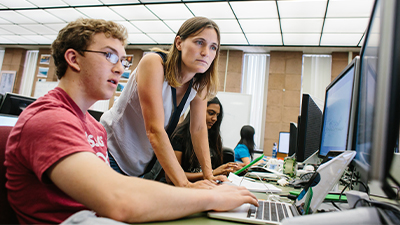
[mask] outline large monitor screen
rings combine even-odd
[[[349,137],[349,130],[351,119],[351,114],[353,91],[353,85],[358,64],[358,56],[350,63],[326,89],[325,101],[323,117],[323,121],[321,135],[321,143],[319,152],[319,156],[323,157],[327,155],[330,150],[346,150]]]

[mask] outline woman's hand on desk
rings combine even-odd
[[[211,190],[216,193],[212,195],[217,199],[210,202],[212,210],[219,211],[225,211],[230,210],[236,208],[245,203],[249,203],[258,206],[258,201],[255,195],[248,191],[245,187],[241,186],[237,186],[225,184],[223,184]]]
[[[195,183],[190,182],[189,181],[187,185],[185,186],[189,188],[206,189],[211,189],[217,186],[216,183],[214,183],[209,180],[199,180],[201,181],[193,182]]]
[[[229,162],[229,163],[224,164],[220,166],[214,170],[212,172],[214,176],[219,175],[227,175],[231,172],[234,172],[240,169],[241,168],[238,164],[238,163],[233,162]]]

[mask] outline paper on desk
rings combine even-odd
[[[228,177],[229,180],[234,184],[238,186],[242,186],[246,187],[249,191],[260,192],[265,192],[270,191],[268,192],[278,193],[282,191],[282,190],[271,184],[250,181],[245,179],[241,179],[244,177],[240,177],[234,174],[235,173],[230,173]]]

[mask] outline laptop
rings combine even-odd
[[[210,218],[220,219],[246,223],[261,224],[281,224],[282,219],[311,214],[317,211],[317,210],[329,192],[339,180],[346,168],[354,157],[356,153],[355,151],[345,151],[333,159],[321,165],[301,192],[293,204],[277,201],[259,200],[259,208],[249,204],[244,204],[237,208],[227,212],[216,212],[212,211],[207,214]]]

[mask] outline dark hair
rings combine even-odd
[[[255,131],[253,127],[249,125],[244,125],[241,129],[240,133],[241,137],[241,138],[237,145],[242,144],[244,144],[249,150],[250,156],[251,154],[251,160],[253,160],[254,148],[255,147],[254,138]]]
[[[181,162],[183,168],[200,167],[200,165],[194,151],[191,138],[190,131],[190,110],[183,122],[179,123],[175,130],[171,136],[171,140],[175,139],[182,141],[182,149],[184,158],[182,158]],[[217,120],[214,124],[208,131],[208,138],[210,149],[214,151],[217,155],[216,160],[212,164],[213,169],[221,165],[223,161],[222,158],[222,139],[220,133],[220,128],[223,117],[223,110],[222,105],[217,97],[215,97],[207,102],[207,107],[211,104],[219,104],[220,108],[220,113],[217,117]]]

